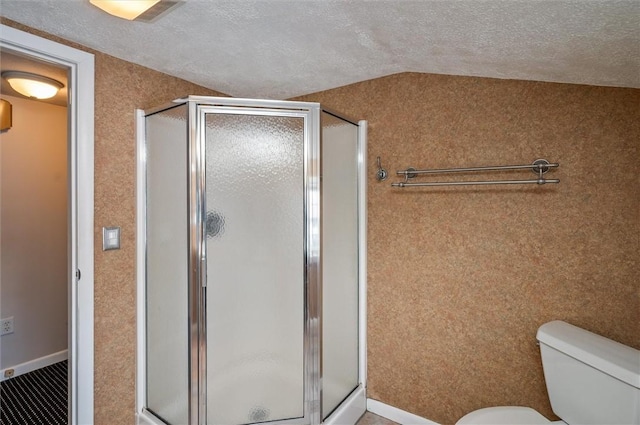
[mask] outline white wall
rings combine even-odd
[[[0,369],[12,367],[67,349],[67,290],[67,108],[16,97],[2,96],[13,105],[13,127],[0,135],[0,219],[1,223],[0,298],[0,314],[2,318],[14,316],[14,333],[1,336]]]

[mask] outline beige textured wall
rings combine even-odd
[[[640,90],[406,73],[355,84],[303,97],[353,117],[369,120],[368,287],[368,396],[448,425],[469,411],[493,405],[528,405],[551,418],[535,336],[538,326],[550,320],[561,319],[640,349],[640,288],[638,254],[640,250]],[[528,163],[541,156],[562,166],[548,175],[560,178],[560,185],[411,189],[390,188],[396,170],[408,167],[427,168]],[[391,174],[389,181],[378,183],[374,178],[376,155]],[[530,172],[509,176],[516,178],[536,177]]]
[[[96,425],[135,424],[136,313],[135,246],[135,177],[136,170],[135,147],[135,109],[155,107],[187,94],[218,95],[222,94],[164,74],[80,46],[2,18],[1,23],[95,54],[95,284],[95,399],[94,416]],[[101,246],[101,230],[102,226],[121,226],[121,250],[103,252]]]

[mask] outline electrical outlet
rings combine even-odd
[[[1,319],[0,326],[0,335],[4,335],[13,333],[14,331],[14,316],[3,319]]]
[[[13,377],[15,372],[14,369],[6,369],[4,372],[4,378],[9,378]]]

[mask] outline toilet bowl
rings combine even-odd
[[[516,424],[521,425],[542,425],[554,423],[560,425],[565,424],[560,421],[556,422],[552,422],[533,409],[528,407],[508,406],[492,407],[476,410],[466,415],[459,420],[455,425],[512,425]]]
[[[640,425],[640,351],[561,321],[553,321],[543,325],[538,329],[537,337],[540,347],[545,380],[552,410],[562,421],[552,422],[533,409],[526,407],[509,406],[505,407],[488,407],[471,412],[460,419],[455,425],[532,425],[537,424],[624,425]]]

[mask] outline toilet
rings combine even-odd
[[[601,425],[640,425],[640,351],[577,327],[562,321],[552,321],[541,326],[537,332],[546,384],[553,412],[563,421],[552,422],[533,409],[526,407],[488,407],[471,412],[460,419],[455,425],[532,425],[536,424]]]

